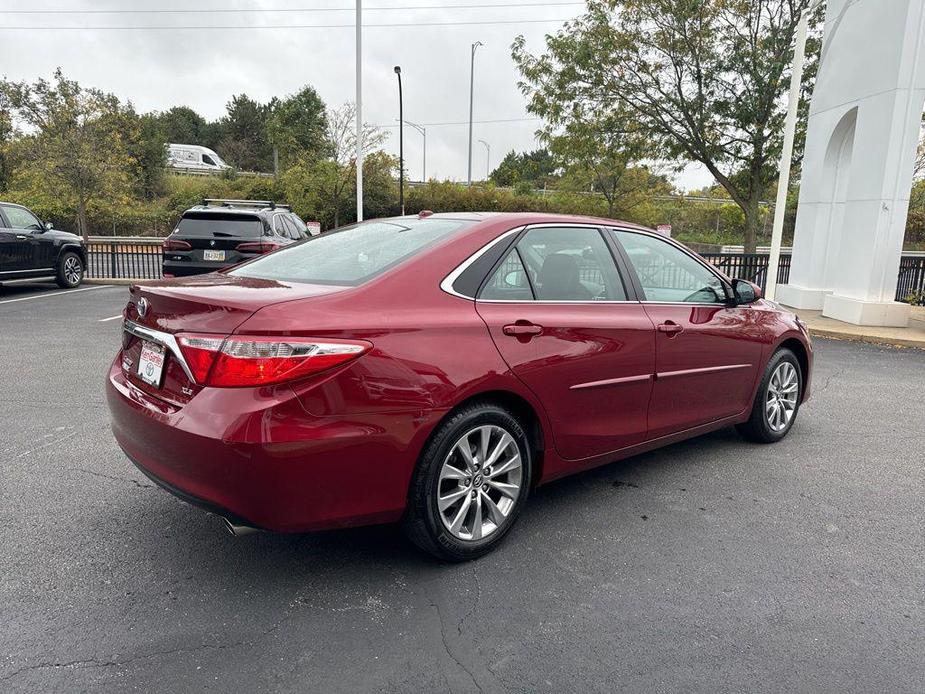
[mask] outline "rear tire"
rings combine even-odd
[[[83,262],[78,254],[72,251],[67,251],[60,256],[56,270],[56,279],[57,283],[60,287],[65,289],[74,288],[80,285],[83,279],[84,273],[84,267]]]
[[[750,417],[748,421],[736,427],[740,434],[748,440],[761,443],[774,443],[784,438],[793,426],[798,413],[803,393],[803,377],[799,361],[793,352],[785,347],[775,352],[768,363],[757,392]]]
[[[493,550],[511,530],[527,499],[532,479],[532,458],[527,434],[515,416],[505,409],[490,402],[475,402],[454,413],[439,426],[421,455],[411,483],[407,509],[402,525],[406,536],[419,547],[441,559],[459,562],[477,558]]]

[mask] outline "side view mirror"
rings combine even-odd
[[[741,279],[734,279],[732,286],[736,305],[744,305],[753,303],[762,298],[762,290],[758,285],[749,281]]]
[[[44,230],[48,231],[52,230],[54,226],[52,222],[48,221],[45,221],[43,225]]]

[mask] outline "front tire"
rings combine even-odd
[[[403,523],[404,532],[413,543],[439,558],[451,561],[464,561],[474,559],[493,550],[512,528],[526,501],[532,480],[532,457],[527,435],[517,418],[504,408],[489,402],[476,402],[458,411],[441,424],[422,453],[411,484],[408,507]]]
[[[83,279],[84,273],[84,266],[83,262],[78,254],[71,251],[67,251],[60,256],[56,271],[56,279],[57,283],[60,287],[65,289],[74,288],[80,285]]]
[[[803,376],[799,361],[794,353],[786,348],[781,348],[774,353],[767,366],[756,395],[749,421],[736,426],[741,435],[748,440],[763,443],[774,443],[784,438],[793,426],[800,407],[803,391]]]

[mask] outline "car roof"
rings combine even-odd
[[[635,223],[598,217],[551,213],[517,212],[454,212],[434,213],[424,216],[430,219],[452,219],[461,221],[503,223],[508,222],[514,225],[543,224],[557,223],[568,224],[588,224],[626,228],[653,232],[653,229]],[[389,219],[418,219],[420,215],[407,215],[403,217],[394,217]]]
[[[184,211],[183,216],[189,213],[225,215],[232,214],[237,214],[246,216],[263,215],[268,215],[276,213],[282,213],[289,214],[293,211],[287,207],[245,207],[210,205],[196,205]]]

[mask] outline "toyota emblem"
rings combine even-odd
[[[143,298],[139,299],[136,305],[137,311],[139,316],[143,318],[147,314],[148,308],[148,303],[146,298],[142,297]]]
[[[215,239],[210,241],[210,246],[213,247],[216,245]]]

